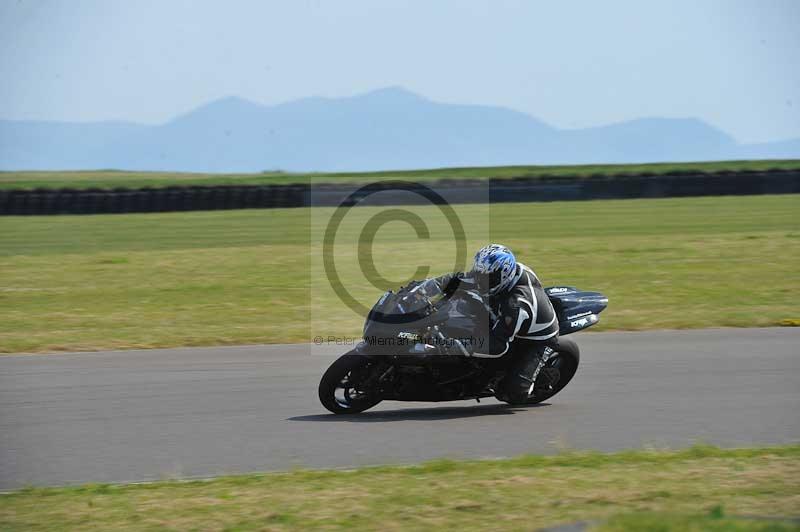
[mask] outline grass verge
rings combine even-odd
[[[327,285],[319,266],[320,247],[316,238],[331,208],[80,216],[0,217],[0,353],[262,343],[307,342],[316,334],[360,335],[363,318],[347,310],[326,286],[310,291],[310,285]],[[491,240],[504,242],[549,285],[566,284],[607,293],[611,303],[595,330],[762,326],[794,323],[800,316],[797,295],[800,291],[800,195],[728,197],[454,206],[469,235],[484,234],[467,242],[470,251]],[[446,222],[437,223],[435,207],[408,207],[430,223],[430,238],[421,241],[409,225],[392,222],[382,227],[373,249],[377,271],[392,280],[413,273],[421,256],[430,261],[432,276],[453,268],[452,235]],[[359,230],[380,208],[353,208],[340,235],[343,253],[337,259],[343,283],[366,304],[374,303],[381,291],[365,282],[354,252]]]
[[[798,519],[777,519],[747,516],[725,516],[722,506],[713,507],[707,514],[676,514],[652,512],[640,512],[615,516],[607,522],[591,528],[598,532],[633,532],[646,530],[664,532],[788,532],[800,530],[800,525]]]
[[[727,450],[701,446],[682,451],[636,451],[606,454],[584,452],[487,461],[435,461],[416,466],[369,467],[350,471],[307,471],[228,477],[205,481],[168,481],[139,485],[93,485],[80,487],[28,489],[0,496],[0,527],[4,530],[190,530],[317,530],[529,530],[577,521],[604,521],[606,530],[640,530],[656,523],[663,530],[704,529],[710,521],[719,530],[761,530],[762,522],[738,521],[724,515],[796,516],[800,507],[800,445],[783,447]]]
[[[621,175],[658,175],[672,173],[706,173],[800,169],[800,160],[756,160],[752,161],[723,161],[692,163],[666,163],[599,165],[529,166],[446,168],[418,170],[351,173],[304,173],[266,172],[254,174],[218,174],[103,170],[85,171],[0,171],[0,189],[71,188],[80,189],[93,188],[106,189],[204,185],[278,185],[312,183],[367,183],[381,180],[400,179],[419,181],[456,179],[565,178],[588,178]]]

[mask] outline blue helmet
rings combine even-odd
[[[477,284],[479,292],[483,295],[494,295],[509,287],[516,277],[517,265],[514,255],[507,247],[497,244],[491,244],[482,248],[476,253],[471,274]]]

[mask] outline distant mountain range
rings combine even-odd
[[[0,170],[26,170],[110,169],[215,172],[256,172],[266,170],[307,171],[351,171],[494,165],[619,163],[800,157],[800,139],[760,144],[738,144],[730,136],[698,119],[645,118],[606,126],[572,130],[557,129],[524,113],[498,107],[445,104],[429,100],[401,88],[386,88],[348,98],[307,98],[269,107],[233,97],[217,100],[158,126],[121,122],[76,123],[36,121],[0,121]]]

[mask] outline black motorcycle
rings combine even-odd
[[[365,322],[363,340],[354,349],[338,358],[325,372],[319,386],[319,399],[329,411],[338,414],[360,413],[385,400],[437,402],[492,397],[513,405],[536,404],[552,397],[565,387],[575,374],[579,363],[579,350],[575,342],[562,337],[594,325],[608,303],[608,298],[597,292],[588,292],[564,285],[545,289],[556,311],[560,330],[558,339],[534,350],[528,342],[514,341],[508,353],[497,359],[470,355],[469,342],[478,344],[488,337],[486,330],[490,320],[489,311],[478,294],[467,287],[445,296],[434,281],[411,282],[397,292],[387,291],[373,307]]]

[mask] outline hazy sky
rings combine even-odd
[[[700,117],[746,143],[800,137],[800,1],[530,2],[500,1],[296,1],[273,2],[215,1],[53,1],[3,0],[0,4],[0,118],[92,121],[114,119],[157,123],[221,96],[238,95],[267,105],[307,96],[346,96],[389,85],[400,85],[437,101],[499,105],[520,110],[563,128],[603,124],[645,116]]]

